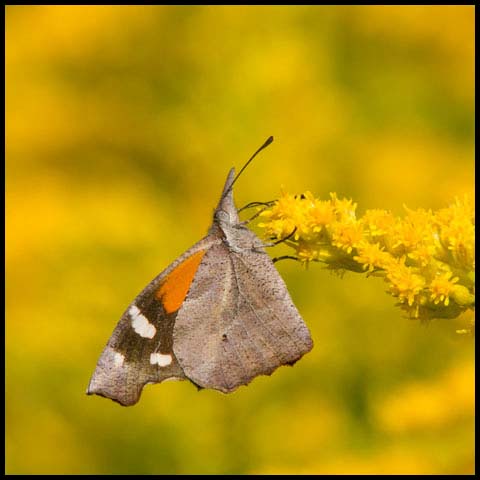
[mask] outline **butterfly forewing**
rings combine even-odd
[[[144,385],[148,383],[158,383],[170,378],[186,379],[185,375],[173,352],[173,330],[179,306],[183,300],[179,295],[185,296],[190,285],[183,285],[177,279],[179,270],[184,281],[191,281],[200,262],[191,260],[200,257],[217,241],[214,237],[209,236],[196,244],[154,279],[132,302],[122,316],[100,358],[87,390],[87,394],[98,394],[112,399],[123,405],[133,405],[138,401]],[[164,291],[166,285],[172,283],[167,296]]]

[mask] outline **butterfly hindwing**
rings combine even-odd
[[[174,326],[174,352],[186,376],[195,383],[206,388],[213,388],[228,393],[249,382],[258,375],[268,375],[281,365],[294,363],[312,348],[313,344],[308,330],[292,301],[284,283],[267,254],[260,248],[248,247],[233,251],[224,243],[212,247],[205,255],[189,291],[188,300],[179,311]],[[243,240],[258,246],[259,240],[252,232],[242,233]],[[210,275],[214,270],[215,276]]]

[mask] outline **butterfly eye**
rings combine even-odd
[[[230,222],[230,217],[228,213],[222,210],[218,210],[216,213],[216,215],[217,219],[221,222]]]

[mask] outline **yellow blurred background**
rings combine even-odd
[[[462,194],[474,195],[474,7],[187,6],[105,7],[7,6],[6,21],[6,472],[13,474],[370,473],[465,474],[474,472],[474,351],[472,338],[454,333],[466,319],[436,321],[426,326],[403,317],[381,280],[350,274],[338,279],[314,263],[307,271],[293,261],[276,264],[313,335],[315,349],[292,368],[284,367],[230,395],[198,390],[186,381],[146,387],[139,404],[127,409],[103,398],[84,395],[97,360],[118,319],[134,296],[161,270],[205,234],[229,167],[240,167],[270,134],[276,140],[246,171],[235,187],[237,205],[276,198],[281,188],[293,193],[309,190],[322,199],[332,190],[357,202],[359,215],[369,208],[387,208],[400,216],[404,207],[440,209]]]

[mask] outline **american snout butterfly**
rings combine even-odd
[[[126,309],[101,355],[87,389],[87,394],[95,394],[107,397],[125,406],[137,403],[144,385],[174,378],[189,380],[200,388],[209,388],[229,393],[260,375],[269,375],[280,366],[287,364],[292,365],[313,347],[309,331],[292,301],[285,284],[265,251],[263,242],[240,221],[234,202],[232,186],[238,177],[232,167],[227,178],[207,236],[200,240],[151,281]],[[239,175],[260,151],[274,140],[270,136],[242,168]]]

